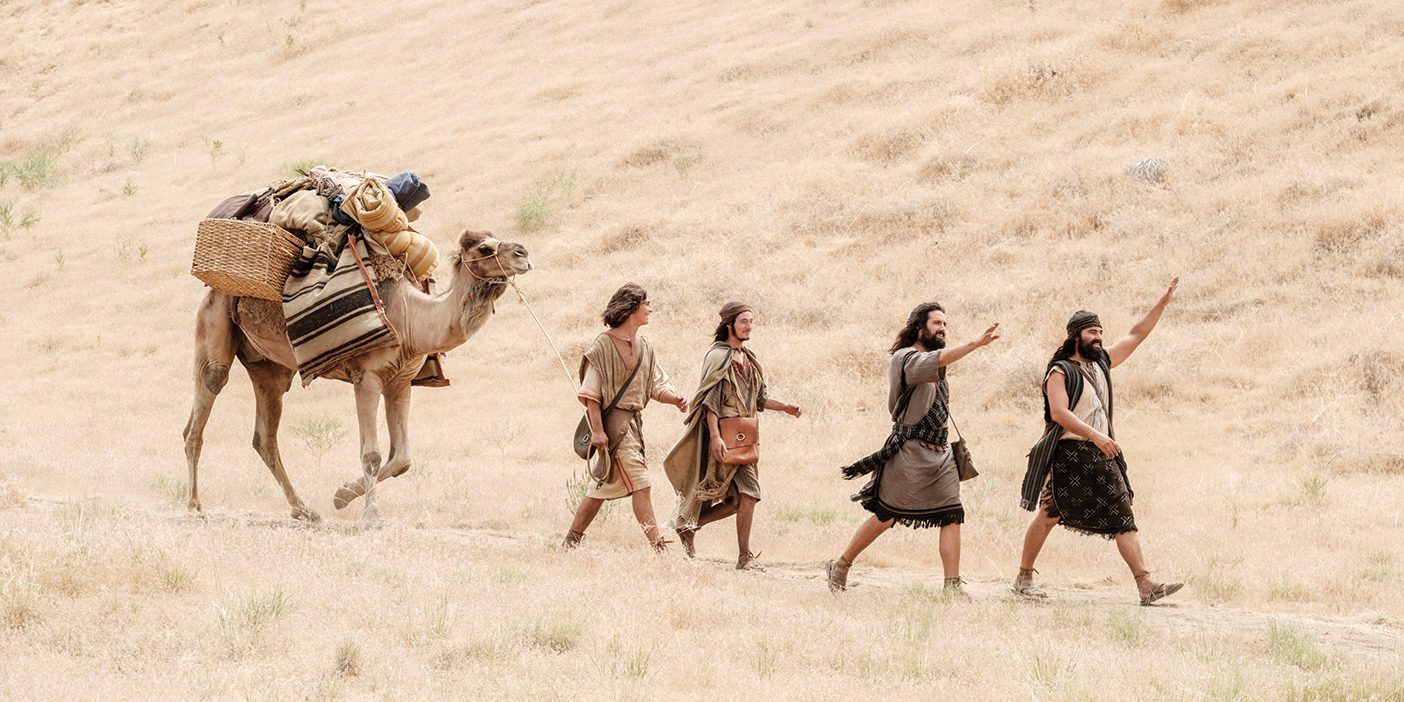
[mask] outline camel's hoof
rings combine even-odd
[[[344,485],[336,491],[333,500],[333,505],[335,509],[340,510],[344,508],[360,496],[360,494],[352,488]]]
[[[364,510],[360,518],[361,526],[368,527],[377,527],[382,525],[382,520],[377,510],[373,505]]]
[[[192,512],[198,513],[202,512],[202,508],[201,504],[199,500],[195,498],[189,498],[187,505],[188,510]]]
[[[291,514],[294,519],[300,520],[304,520],[310,523],[320,523],[322,520],[318,513],[305,507],[294,507]]]

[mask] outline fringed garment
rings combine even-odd
[[[840,470],[846,480],[870,474],[874,477],[852,498],[882,521],[895,520],[899,524],[916,528],[935,527],[963,523],[964,513],[959,494],[959,480],[952,454],[948,445],[949,390],[944,371],[939,365],[940,351],[920,352],[904,348],[894,355],[889,375],[893,390],[890,397],[894,419],[892,430],[882,449]],[[919,412],[922,399],[930,402],[916,423],[910,423],[912,413]]]

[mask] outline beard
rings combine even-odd
[[[1077,343],[1077,350],[1079,355],[1086,359],[1090,360],[1098,357],[1103,349],[1101,341],[1095,340],[1088,342],[1079,339]]]
[[[922,329],[918,334],[918,341],[931,350],[936,350],[944,348],[946,344],[946,338],[943,332],[935,335],[929,335]]]

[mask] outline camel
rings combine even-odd
[[[363,494],[366,499],[361,518],[367,524],[378,520],[374,497],[376,483],[405,473],[411,465],[408,431],[411,383],[428,354],[448,351],[462,345],[487,322],[496,300],[503,295],[510,278],[532,269],[526,249],[519,244],[499,241],[488,232],[464,231],[459,238],[459,248],[451,259],[451,280],[446,290],[432,297],[403,280],[385,281],[378,286],[387,317],[400,336],[400,344],[354,356],[328,377],[352,383],[356,400],[362,472],[335,492],[334,505],[339,510]],[[188,510],[201,512],[197,477],[204,430],[215,398],[227,382],[232,362],[236,357],[245,368],[255,391],[256,411],[253,445],[283,491],[294,518],[316,522],[321,518],[302,501],[289,481],[278,450],[277,437],[284,395],[289,390],[296,368],[279,303],[225,295],[211,289],[202,301],[196,319],[193,409],[183,435],[189,473]],[[389,457],[384,462],[378,449],[375,415],[383,396],[389,433]]]

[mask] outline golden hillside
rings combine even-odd
[[[8,41],[0,49],[0,359],[0,657],[0,697],[661,697],[679,692],[812,699],[951,692],[983,699],[1404,699],[1397,654],[1404,646],[1404,350],[1398,341],[1404,264],[1399,145],[1404,142],[1404,14],[1383,0],[1076,2],[557,2],[341,4],[284,0],[53,3],[0,1]],[[730,523],[703,531],[699,562],[649,556],[625,506],[609,508],[577,553],[556,552],[579,467],[565,446],[580,409],[532,316],[509,292],[484,331],[446,361],[453,386],[414,392],[415,467],[381,491],[385,529],[358,532],[356,510],[332,511],[330,492],[360,470],[348,386],[324,380],[288,393],[281,447],[295,486],[327,523],[300,529],[250,443],[252,393],[238,370],[214,408],[200,473],[206,521],[185,515],[186,469],[180,434],[190,407],[193,314],[204,287],[188,273],[196,221],[221,200],[318,163],[421,175],[434,192],[418,225],[446,250],[463,227],[484,228],[528,247],[536,267],[519,285],[570,363],[595,333],[605,299],[626,279],[647,287],[658,310],[646,331],[677,384],[689,393],[720,304],[737,297],[758,308],[755,342],[775,395],[804,405],[804,419],[769,418],[756,541],[773,567],[766,577],[733,574]],[[1003,599],[1028,516],[1016,506],[1025,453],[1040,433],[1038,377],[1072,310],[1096,309],[1115,337],[1141,316],[1175,273],[1184,277],[1177,299],[1151,338],[1117,374],[1119,437],[1127,448],[1147,554],[1156,573],[1190,582],[1174,608],[1132,609],[1131,583],[1111,546],[1059,532],[1039,559],[1056,604],[1027,608]],[[838,552],[863,516],[835,468],[878,447],[885,433],[885,349],[910,307],[928,298],[946,304],[956,341],[999,321],[1005,337],[952,367],[953,406],[984,474],[965,488],[964,565],[977,601],[964,606],[939,599],[934,533],[893,531],[865,554],[843,599],[824,592],[817,564]],[[672,506],[660,461],[681,427],[667,407],[646,412],[658,513]]]

